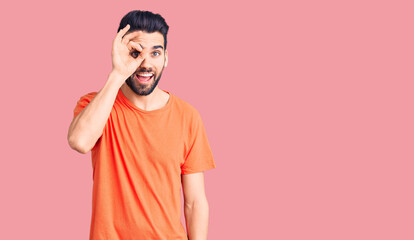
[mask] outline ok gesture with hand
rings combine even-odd
[[[117,73],[117,74],[121,75],[124,81],[135,72],[145,58],[145,52],[148,50],[143,49],[140,45],[132,41],[130,41],[128,35],[125,35],[130,28],[129,24],[119,31],[116,36],[113,42],[112,53],[111,52],[112,60],[112,71]],[[132,56],[133,52],[137,52],[140,54],[136,57]]]

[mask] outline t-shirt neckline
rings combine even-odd
[[[169,98],[166,104],[162,107],[158,109],[148,111],[140,108],[138,107],[129,100],[123,93],[121,89],[119,89],[118,94],[118,96],[121,100],[125,104],[130,107],[142,113],[149,114],[155,113],[162,112],[166,110],[171,106],[173,99],[173,94],[172,94],[168,91],[160,89],[163,91],[169,94]]]

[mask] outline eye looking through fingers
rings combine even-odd
[[[139,56],[140,52],[135,50],[134,49],[131,53],[131,55],[133,58],[137,58]]]
[[[140,52],[145,52],[146,50],[142,48],[142,46],[138,43],[130,41],[127,46],[130,51],[131,56],[135,58],[136,58],[142,53]]]
[[[131,45],[133,44],[128,44],[128,47],[130,51],[130,53],[133,58],[137,58],[141,52],[141,51],[134,46]]]

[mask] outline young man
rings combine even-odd
[[[112,70],[102,89],[82,96],[75,107],[73,120],[68,130],[68,141],[71,148],[84,154],[92,150],[93,182],[92,215],[90,233],[90,240],[146,240],[150,239],[169,240],[203,240],[207,239],[209,208],[204,189],[204,170],[216,168],[201,117],[196,109],[168,91],[161,90],[157,85],[168,62],[167,41],[168,26],[162,16],[146,11],[131,11],[122,19],[112,47]],[[184,210],[188,235],[181,223],[181,183],[183,188],[184,198]]]

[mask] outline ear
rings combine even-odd
[[[168,63],[168,52],[169,51],[165,50],[165,60],[164,67],[167,67]]]

